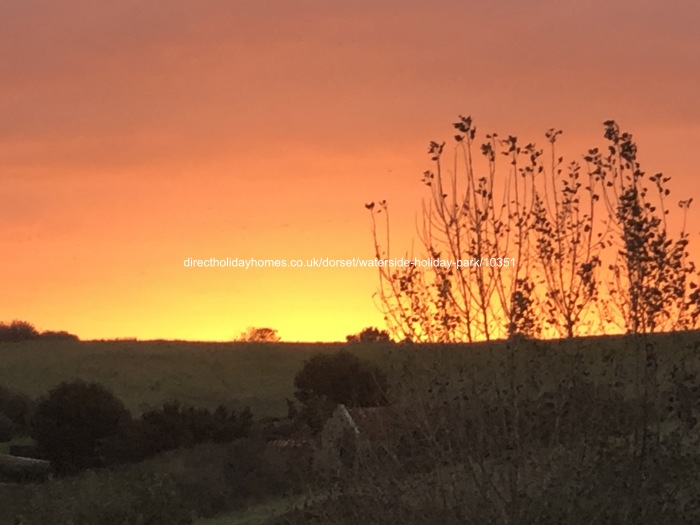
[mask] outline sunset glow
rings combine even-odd
[[[143,339],[231,340],[251,325],[276,328],[284,341],[338,341],[366,327],[385,324],[372,296],[379,283],[373,268],[187,268],[186,259],[373,259],[374,249],[365,202],[387,198],[392,212],[392,249],[397,257],[409,252],[422,197],[426,195],[420,174],[431,166],[426,151],[429,140],[450,140],[457,115],[473,115],[480,133],[512,134],[545,147],[545,129],[562,128],[561,151],[571,159],[602,143],[603,121],[613,119],[635,136],[644,170],[672,176],[670,201],[675,213],[678,200],[700,195],[699,149],[700,139],[700,38],[696,27],[700,6],[696,1],[549,2],[401,2],[229,2],[143,1],[106,2],[29,0],[2,3],[0,16],[0,321],[24,319],[41,329],[66,330],[85,339],[127,337]],[[690,207],[688,218],[692,254],[700,256],[698,207]]]

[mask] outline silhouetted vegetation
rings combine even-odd
[[[14,429],[18,433],[24,434],[28,433],[32,409],[32,400],[27,396],[10,390],[0,385],[0,414],[8,418],[13,424]]]
[[[159,408],[146,411],[141,416],[136,425],[142,456],[148,457],[167,450],[193,446],[200,443],[211,442],[229,442],[249,435],[253,420],[252,412],[247,408],[239,413],[222,405],[213,411],[207,409],[184,405],[179,402],[175,401],[165,404]]]
[[[333,354],[317,354],[306,361],[303,367],[295,376],[294,385],[296,389],[295,396],[301,403],[308,404],[311,400],[325,397],[333,403],[342,403],[352,407],[359,407],[376,406],[385,404],[388,387],[386,374],[379,368],[346,351],[340,351]]]
[[[9,323],[0,323],[0,342],[16,342],[39,339],[56,340],[66,340],[79,341],[78,337],[65,331],[50,331],[38,332],[32,324],[25,321],[15,320]]]
[[[12,523],[20,514],[24,523],[112,523],[104,508],[127,523],[138,523],[137,511],[152,523],[176,523],[194,516],[213,516],[274,499],[300,509],[287,514],[280,523],[436,523],[588,523],[600,516],[601,523],[696,523],[700,513],[694,502],[700,497],[696,481],[700,471],[698,432],[698,332],[649,335],[638,345],[636,337],[583,338],[548,343],[516,336],[507,341],[468,345],[411,345],[396,347],[353,346],[355,359],[374,369],[356,355],[378,356],[386,375],[385,404],[379,408],[350,410],[360,429],[352,461],[341,462],[341,471],[320,475],[309,460],[317,440],[283,419],[269,431],[254,424],[248,437],[225,443],[193,443],[198,439],[215,440],[217,422],[240,421],[241,411],[203,409],[172,401],[152,410],[156,441],[179,447],[145,459],[143,443],[149,441],[137,416],[128,427],[120,451],[108,438],[98,449],[116,462],[140,461],[57,478],[30,486],[24,493],[19,486],[0,484],[0,522]],[[307,400],[295,417],[337,405],[320,386],[300,396]],[[319,418],[315,430],[324,430],[325,419]],[[192,355],[202,355],[200,346],[191,346]],[[299,355],[309,355],[310,347],[301,347]],[[296,495],[308,489],[306,502]],[[168,443],[169,433],[181,437]],[[289,346],[279,353],[298,351]]]
[[[103,386],[97,383],[75,381],[60,384],[38,402],[32,421],[32,435],[41,451],[52,463],[56,469],[62,472],[72,472],[86,468],[109,465],[121,460],[131,422],[131,415],[122,402]]]
[[[0,341],[18,342],[19,341],[35,339],[39,337],[39,334],[33,325],[25,321],[15,320],[8,324],[4,323],[0,323]]]
[[[645,174],[637,160],[637,147],[629,133],[622,132],[614,121],[604,122],[607,149],[592,148],[579,160],[566,164],[556,149],[561,130],[547,130],[548,155],[532,143],[522,145],[514,135],[503,139],[488,133],[479,145],[471,117],[461,117],[455,124],[454,157],[449,159],[449,170],[444,169],[445,142],[431,142],[427,151],[435,167],[422,175],[429,194],[422,207],[423,218],[420,238],[424,252],[410,256],[439,263],[424,267],[414,263],[406,267],[379,266],[379,297],[390,333],[397,339],[409,338],[415,342],[449,342],[486,340],[519,334],[531,337],[618,333],[647,333],[695,328],[700,321],[700,290],[695,265],[687,259],[689,238],[684,225],[675,239],[667,226],[670,176]],[[377,259],[389,258],[389,220],[386,200],[366,204],[372,216],[374,246]],[[693,199],[678,202],[685,215]],[[380,235],[379,218],[384,217],[384,234]]]
[[[678,353],[678,338],[647,336],[648,345],[639,353],[631,335],[614,348],[612,338],[556,343],[520,340],[470,347],[467,352],[436,346],[397,353],[390,405],[381,411],[382,425],[375,425],[370,433],[361,428],[356,437],[356,460],[331,478],[332,491],[310,493],[308,504],[274,523],[291,525],[312,523],[375,524],[395,523],[424,524],[540,523],[581,525],[590,523],[693,524],[700,519],[700,485],[696,482],[700,471],[700,435],[696,430],[700,406],[697,397],[700,360],[697,341]],[[668,348],[657,352],[659,342]]]
[[[44,340],[65,341],[79,341],[78,336],[64,331],[42,331],[39,337]]]
[[[348,343],[385,343],[392,342],[390,335],[386,330],[380,330],[375,327],[367,327],[357,334],[345,336]]]
[[[279,342],[280,338],[276,329],[269,328],[265,327],[261,328],[255,327],[249,327],[246,331],[241,334],[237,341],[244,342]]]

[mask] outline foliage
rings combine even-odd
[[[250,431],[253,417],[251,411],[247,408],[239,413],[222,405],[213,411],[207,409],[184,405],[177,401],[166,403],[161,407],[144,412],[138,421],[137,425],[142,456],[147,457],[168,450],[184,447],[191,447],[198,443],[209,442],[228,442],[248,435]]]
[[[263,342],[267,343],[272,342],[279,342],[280,338],[276,329],[266,328],[249,327],[245,332],[243,332],[237,341],[244,342]]]
[[[17,516],[22,515],[22,524],[29,525],[52,523],[82,525],[102,524],[133,525],[190,523],[190,517],[208,518],[229,511],[242,509],[272,499],[299,493],[308,475],[308,457],[298,450],[283,451],[256,438],[244,438],[228,443],[219,444],[211,443],[201,444],[189,449],[172,450],[138,464],[86,471],[70,477],[55,478],[40,484],[27,485],[27,491],[16,491],[19,485],[0,485],[0,523],[14,523]]]
[[[280,338],[276,329],[269,328],[249,327],[246,331],[242,333],[238,340],[241,342],[279,342]]]
[[[33,325],[25,321],[15,320],[8,324],[4,323],[0,323],[0,341],[5,341],[16,342],[38,338],[39,334]]]
[[[684,226],[677,241],[673,239],[666,224],[669,176],[644,174],[637,160],[637,147],[629,133],[622,133],[614,121],[604,122],[607,155],[594,147],[584,157],[585,165],[575,160],[566,164],[557,151],[560,130],[547,130],[548,155],[532,143],[522,145],[514,135],[502,139],[491,133],[479,144],[471,117],[460,117],[455,127],[453,156],[445,169],[445,143],[431,142],[428,151],[435,168],[422,174],[429,193],[422,205],[422,224],[419,232],[423,258],[433,265],[416,264],[417,256],[406,268],[380,264],[378,299],[392,337],[417,342],[452,342],[485,340],[518,334],[530,337],[579,335],[624,330],[632,334],[693,328],[700,322],[700,297],[695,266],[688,259],[688,237]],[[371,216],[376,259],[391,259],[389,213],[386,200],[366,204]],[[601,266],[609,268],[612,279],[601,278]],[[685,214],[693,199],[679,202]]]
[[[27,432],[30,420],[32,408],[32,400],[27,396],[10,390],[0,385],[0,413],[8,418],[12,421],[17,431],[21,433]]]
[[[348,343],[387,343],[392,341],[389,333],[385,330],[380,330],[375,327],[367,327],[357,334],[345,336]]]
[[[700,344],[694,344],[679,352],[669,337],[638,339],[631,337],[619,338],[619,348],[613,348],[614,339],[590,339],[553,344],[534,341],[519,341],[471,347],[469,352],[457,353],[448,348],[410,349],[396,355],[395,369],[402,371],[392,389],[392,405],[382,412],[385,424],[378,428],[381,432],[358,447],[358,461],[333,479],[333,489],[322,494],[310,492],[307,504],[278,522],[289,525],[307,523],[379,524],[390,523],[429,524],[535,523],[552,524],[624,523],[693,524],[700,519],[700,487],[695,481],[700,473],[700,438],[697,432],[699,360]],[[659,340],[668,346],[657,350]]]
[[[293,429],[303,433],[304,429],[309,429],[313,434],[317,434],[322,431],[327,421],[332,415],[337,403],[331,400],[325,395],[308,397],[293,419]]]
[[[80,381],[64,382],[53,389],[38,402],[32,421],[32,435],[43,454],[50,460],[56,469],[62,472],[70,472],[82,469],[109,464],[119,460],[131,421],[131,416],[124,404],[102,385]]]
[[[65,331],[44,331],[39,333],[33,325],[27,321],[15,320],[8,324],[0,322],[0,342],[16,342],[39,339],[54,340],[62,340],[79,341],[78,337]]]
[[[168,476],[176,485],[184,503],[199,516],[208,517],[234,509],[240,509],[275,497],[300,491],[303,481],[308,475],[305,464],[306,458],[303,451],[291,450],[289,454],[280,454],[281,450],[255,435],[225,443],[203,443],[192,448],[169,451],[132,468],[140,471],[157,472]]]
[[[306,361],[294,380],[294,385],[296,389],[295,396],[301,403],[307,405],[313,400],[325,398],[334,403],[342,403],[351,407],[362,407],[383,405],[387,402],[386,395],[388,389],[387,376],[381,369],[364,361],[347,351],[340,351],[333,354],[317,354]]]
[[[45,340],[64,341],[79,341],[79,337],[66,331],[42,331],[39,337]]]
[[[615,121],[606,121],[605,136],[611,143],[605,156],[596,150],[591,150],[586,158],[595,177],[605,184],[604,200],[613,224],[618,233],[616,259],[608,266],[612,276],[608,284],[612,299],[610,304],[624,320],[626,330],[630,333],[649,333],[661,330],[687,329],[693,327],[697,314],[698,303],[691,300],[691,290],[697,287],[692,280],[695,274],[695,265],[687,260],[689,239],[684,226],[679,239],[674,240],[669,233],[665,200],[670,193],[667,184],[671,179],[660,173],[649,175],[642,171],[637,158],[637,147],[629,133],[622,133]],[[693,198],[678,203],[685,215]]]
[[[4,413],[0,412],[0,443],[5,443],[11,441],[15,435],[16,430],[14,422],[7,416]]]

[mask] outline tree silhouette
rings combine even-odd
[[[253,327],[249,327],[246,331],[242,333],[238,340],[241,342],[279,342],[280,338],[277,333],[276,329],[269,328],[265,327],[261,328]]]
[[[473,341],[513,335],[570,337],[622,329],[634,333],[696,327],[700,318],[700,295],[695,267],[687,258],[688,235],[683,230],[675,241],[666,225],[669,178],[662,175],[646,176],[637,161],[637,147],[629,133],[622,133],[614,121],[604,122],[608,153],[604,155],[595,147],[580,159],[566,163],[556,150],[560,130],[550,129],[546,134],[549,155],[532,143],[522,145],[517,137],[488,134],[480,145],[476,141],[476,129],[470,117],[459,116],[452,148],[448,150],[445,142],[431,141],[427,150],[434,168],[423,173],[422,181],[429,191],[422,203],[418,234],[423,253],[405,255],[413,264],[403,268],[378,265],[379,287],[376,297],[393,338],[436,342]],[[390,259],[391,235],[388,204],[385,200],[364,204],[370,214],[376,259]],[[416,264],[417,255],[437,264]],[[608,280],[599,275],[604,265],[610,271]],[[685,214],[692,199],[679,202]],[[444,158],[451,150],[453,156],[445,163]]]
[[[357,334],[346,336],[346,341],[350,343],[384,343],[392,341],[389,333],[385,330],[381,330],[375,327],[367,327]]]

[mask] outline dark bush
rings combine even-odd
[[[3,443],[11,441],[15,435],[16,429],[14,422],[11,419],[1,412],[0,413],[0,443]]]
[[[76,381],[62,383],[47,394],[38,404],[32,420],[32,435],[43,454],[51,461],[56,469],[62,472],[69,472],[91,467],[108,465],[123,460],[124,446],[131,422],[130,414],[122,402],[101,384]]]
[[[0,413],[8,417],[14,424],[18,433],[23,433],[28,432],[32,408],[32,400],[27,396],[10,390],[4,387],[0,386]]]
[[[285,448],[263,443],[258,439],[244,438],[231,443],[230,453],[233,459],[226,464],[225,471],[226,482],[236,496],[235,503],[239,506],[244,506],[267,500],[275,496],[288,495],[300,491],[311,474],[310,468],[311,462],[310,449],[302,447],[296,448]]]
[[[375,327],[367,327],[358,334],[345,336],[348,343],[387,343],[392,342],[390,335],[386,330],[380,330]]]
[[[294,422],[294,427],[297,431],[301,427],[308,427],[313,433],[317,433],[321,431],[330,417],[331,417],[337,405],[338,404],[330,400],[325,396],[317,396],[315,397],[310,397],[303,405],[301,409],[295,417]]]
[[[234,459],[226,465],[225,474],[227,482],[234,493],[238,495],[238,504],[243,505],[261,500],[275,494],[279,494],[284,486],[284,477],[282,471],[277,471],[265,460],[265,444],[259,441],[250,439],[237,440],[233,445],[235,448]]]
[[[39,336],[38,332],[32,324],[25,321],[15,320],[10,323],[11,324],[0,323],[0,341],[16,342],[26,340],[38,338]]]
[[[165,404],[161,407],[143,413],[137,425],[139,437],[141,444],[141,455],[147,457],[168,450],[193,446],[198,443],[211,442],[228,442],[248,435],[252,424],[252,414],[248,408],[238,413],[221,405],[213,412],[208,409],[182,405],[179,401],[173,401]]]
[[[280,338],[276,329],[265,327],[261,328],[255,327],[250,327],[244,332],[241,335],[238,339],[239,342],[262,342],[266,343],[273,342],[279,342]]]
[[[166,476],[174,482],[185,506],[202,518],[207,518],[236,509],[241,509],[262,502],[300,492],[311,477],[310,449],[278,447],[270,444],[259,436],[238,439],[228,443],[203,443],[190,448],[182,448],[166,452],[130,468],[137,471],[157,472]]]
[[[386,374],[378,367],[362,361],[356,356],[346,351],[341,351],[334,354],[317,354],[306,361],[303,367],[297,374],[294,380],[294,385],[296,389],[295,396],[301,403],[308,405],[310,400],[324,397],[334,403],[342,403],[351,407],[361,407],[378,406],[386,404],[387,381]]]
[[[64,331],[43,331],[40,335],[41,339],[47,340],[64,341],[79,341],[79,337],[77,335]]]

